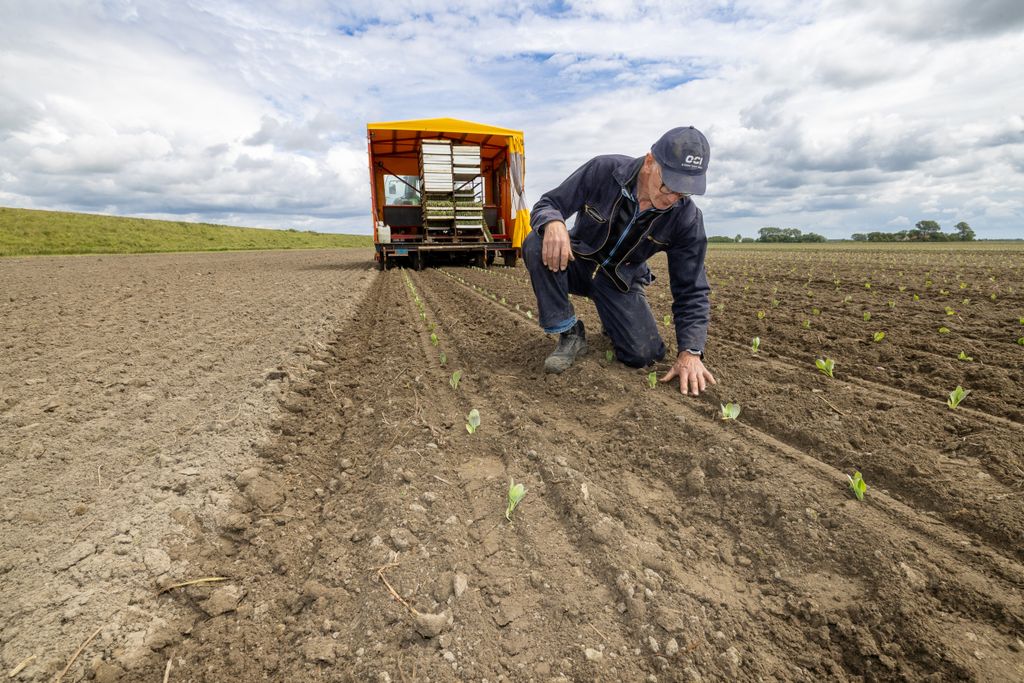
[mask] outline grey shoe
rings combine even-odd
[[[546,358],[544,365],[545,372],[558,374],[569,368],[577,357],[587,353],[587,346],[584,326],[582,320],[577,320],[576,325],[568,331],[561,333],[558,344],[554,352]]]

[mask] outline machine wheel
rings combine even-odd
[[[385,268],[385,266],[383,254],[378,253],[377,258],[375,260],[375,266],[377,271],[383,271]]]
[[[471,264],[479,268],[484,269],[488,266],[487,261],[484,252],[480,252],[473,257]]]
[[[486,253],[486,260],[487,266],[493,265],[496,256],[496,252],[492,250],[488,250]]]
[[[515,267],[517,263],[518,257],[518,253],[514,250],[510,250],[503,253],[503,262],[506,267]]]
[[[422,271],[424,267],[424,256],[422,251],[418,250],[411,256],[412,266],[413,270],[418,271]]]

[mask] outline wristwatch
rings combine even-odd
[[[704,356],[703,351],[702,351],[698,349],[694,349],[689,349],[685,350],[690,354],[698,356],[699,356],[702,360]]]

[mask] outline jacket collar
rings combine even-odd
[[[613,172],[613,176],[620,186],[627,189],[630,184],[634,182],[643,163],[644,157],[637,157],[639,158],[625,160],[616,167]]]

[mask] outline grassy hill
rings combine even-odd
[[[52,254],[133,253],[359,247],[373,246],[371,237],[365,236],[235,227],[208,224],[132,218],[87,214],[6,208],[0,207],[0,256],[15,256]]]

